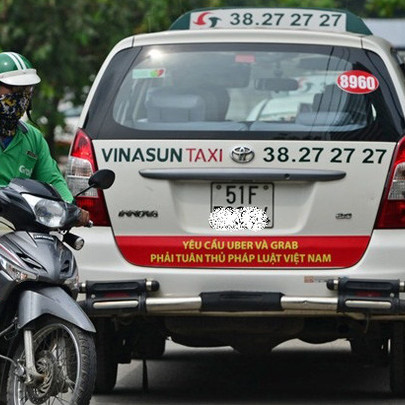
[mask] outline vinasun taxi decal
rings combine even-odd
[[[258,150],[259,159],[266,163],[274,163],[278,165],[286,164],[329,163],[366,164],[383,164],[384,158],[388,158],[389,145],[385,144],[379,146],[360,144],[359,146],[350,144],[350,147],[343,147],[331,143],[325,146],[302,146],[302,144],[290,142],[288,146],[284,146],[279,143],[275,146],[263,146],[262,151]],[[112,147],[110,148],[101,148],[102,156],[105,163],[151,163],[155,162],[168,163],[222,163],[227,155],[226,151],[222,148],[213,147],[209,148],[191,147],[182,148],[180,147],[163,148],[159,147],[129,147],[125,148],[121,147]],[[231,158],[231,152],[228,157]]]
[[[154,267],[203,268],[301,268],[337,268],[353,266],[360,260],[370,240],[370,236],[310,236],[288,237],[265,237],[261,236],[243,237],[214,237],[160,236],[116,236],[116,241],[119,248],[126,260],[135,265]]]

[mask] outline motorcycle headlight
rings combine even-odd
[[[24,197],[30,206],[34,213],[38,222],[44,225],[49,228],[56,229],[60,228],[65,224],[67,215],[65,206],[63,202],[52,200],[40,198],[29,194],[25,194]]]

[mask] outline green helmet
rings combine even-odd
[[[41,80],[36,71],[32,66],[30,62],[23,56],[17,53],[13,52],[2,52],[0,55],[0,82],[13,86],[28,86],[38,84]]]

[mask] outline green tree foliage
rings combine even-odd
[[[64,121],[57,108],[60,102],[67,97],[72,97],[75,103],[80,103],[91,78],[100,66],[100,63],[114,43],[124,36],[133,33],[134,22],[142,20],[142,15],[134,8],[128,13],[129,7],[132,2],[123,0],[118,2],[107,0],[92,1],[72,0],[11,0],[2,2],[0,29],[2,50],[12,50],[23,54],[35,65],[42,79],[33,101],[35,118],[43,116],[47,117],[47,123],[43,130],[53,152],[53,135],[55,127]]]
[[[165,29],[183,10],[183,2],[178,2],[174,7],[164,0],[135,1],[131,0],[2,0],[0,4],[0,24],[1,50],[15,51],[25,55],[37,69],[42,80],[36,91],[33,102],[33,118],[46,117],[47,121],[41,128],[46,136],[52,152],[54,152],[54,131],[56,126],[63,124],[63,116],[58,110],[58,105],[68,97],[77,105],[83,103],[91,82],[111,48],[120,40],[136,33],[160,30]]]
[[[225,6],[260,7],[316,7],[347,8],[363,17],[370,16],[396,17],[405,15],[405,0],[214,0],[53,0],[0,0],[0,50],[12,50],[23,54],[35,65],[42,79],[34,99],[34,118],[47,117],[47,124],[41,128],[46,136],[52,151],[54,151],[54,131],[56,126],[63,124],[63,116],[58,110],[61,101],[71,97],[74,104],[79,105],[83,102],[94,77],[111,48],[121,39],[130,35],[167,29],[173,21],[183,13],[195,8]]]
[[[214,6],[267,7],[300,7],[323,8],[331,8],[346,9],[362,17],[405,17],[405,0],[217,0],[212,2]]]
[[[368,0],[365,6],[367,14],[373,17],[385,17],[392,18],[396,17],[396,18],[405,16],[405,0]]]

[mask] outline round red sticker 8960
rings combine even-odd
[[[379,83],[377,78],[373,75],[367,72],[358,70],[350,70],[352,71],[347,71],[339,75],[337,79],[337,84],[340,89],[349,93],[358,94],[365,94],[370,93],[374,91],[379,87]]]

